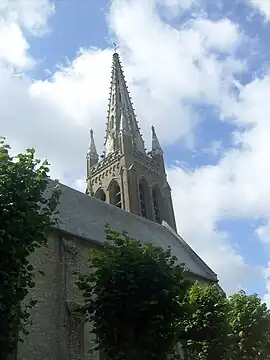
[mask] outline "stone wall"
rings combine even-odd
[[[93,336],[90,332],[92,324],[86,323],[74,312],[74,308],[77,304],[82,303],[82,299],[75,283],[75,279],[74,271],[78,270],[87,271],[87,262],[92,246],[90,242],[62,235],[58,233],[53,233],[48,240],[48,248],[37,249],[31,259],[36,268],[45,272],[45,277],[37,273],[36,278],[36,287],[32,289],[31,296],[38,301],[37,305],[33,308],[31,317],[32,325],[28,327],[29,335],[25,337],[25,341],[18,344],[18,360],[66,360],[97,359],[99,354],[89,355],[88,350],[93,340]]]
[[[32,320],[33,324],[28,328],[29,334],[25,339],[24,343],[18,345],[18,356],[17,360],[86,360],[88,359],[99,360],[99,354],[89,354],[88,350],[93,344],[93,334],[90,333],[91,329],[91,324],[85,322],[74,310],[77,304],[82,304],[83,300],[79,292],[75,283],[76,279],[74,272],[79,270],[86,273],[88,269],[88,260],[90,256],[91,249],[98,244],[80,238],[72,237],[60,232],[56,232],[51,234],[48,240],[48,247],[39,249],[34,253],[31,260],[35,267],[45,273],[45,277],[38,273],[36,274],[36,287],[32,290],[31,297],[39,301],[32,311]],[[191,280],[199,280],[202,285],[207,281],[190,275]]]

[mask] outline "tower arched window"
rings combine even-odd
[[[145,188],[143,183],[140,183],[139,186],[139,193],[140,203],[141,215],[146,218],[147,216],[146,205]]]
[[[99,188],[95,194],[95,197],[99,199],[99,200],[106,201],[106,195],[104,191],[100,188],[100,190]]]
[[[110,187],[109,193],[110,195],[110,202],[111,204],[120,208],[122,207],[121,194],[120,186],[118,185],[117,181],[113,181]]]
[[[139,183],[139,187],[138,188],[139,192],[139,196],[140,206],[141,216],[150,219],[152,219],[151,212],[151,203],[150,199],[149,188],[147,182],[143,179],[141,179]]]
[[[154,211],[154,220],[159,223],[161,223],[160,203],[160,192],[158,188],[156,187],[155,186],[152,190],[153,207]]]

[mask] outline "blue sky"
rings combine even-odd
[[[102,151],[109,85],[113,41],[117,42],[125,73],[146,144],[150,141],[150,126],[154,124],[164,149],[169,180],[172,187],[178,230],[185,239],[218,274],[222,285],[229,294],[242,287],[249,292],[256,292],[270,304],[270,267],[269,258],[270,228],[270,185],[270,124],[268,119],[270,110],[268,98],[270,91],[269,60],[270,3],[266,0],[217,1],[207,0],[118,0],[111,1],[77,0],[14,0],[0,6],[2,21],[0,25],[0,66],[2,103],[0,107],[2,131],[17,152],[34,145],[39,156],[49,159],[52,165],[52,176],[73,187],[84,190],[85,160],[89,128],[93,126],[98,147]]]
[[[60,1],[55,2],[55,14],[49,19],[48,24],[50,28],[50,32],[47,36],[40,38],[31,37],[31,33],[28,39],[31,45],[31,53],[33,57],[43,60],[34,70],[36,78],[44,78],[44,67],[54,71],[57,65],[63,62],[66,57],[71,60],[77,55],[78,50],[82,47],[99,47],[104,48],[111,44],[108,35],[108,30],[106,18],[106,14],[109,9],[109,2],[105,1],[82,1],[78,4],[77,0]]]

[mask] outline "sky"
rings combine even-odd
[[[270,70],[269,64],[270,0],[81,0],[0,0],[0,129],[15,153],[34,146],[38,157],[47,158],[51,164],[51,176],[80,191],[85,191],[86,155],[90,127],[94,129],[98,150],[102,153],[103,147],[113,48],[112,43],[116,42],[140,126],[148,148],[150,143],[151,125],[155,126],[158,137],[164,149],[167,172],[172,191],[178,232],[218,275],[221,285],[229,295],[243,287],[248,293],[257,293],[270,305]]]

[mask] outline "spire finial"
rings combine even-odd
[[[153,125],[151,126],[152,132],[152,151],[157,154],[160,153],[162,154],[163,152],[158,139],[156,133],[154,126]]]
[[[93,129],[90,129],[90,133],[89,144],[88,151],[87,155],[90,161],[91,166],[98,162],[98,155],[96,149],[94,138],[93,131]]]
[[[117,51],[117,47],[118,48],[117,44],[114,42],[113,41],[114,53],[118,52]]]

